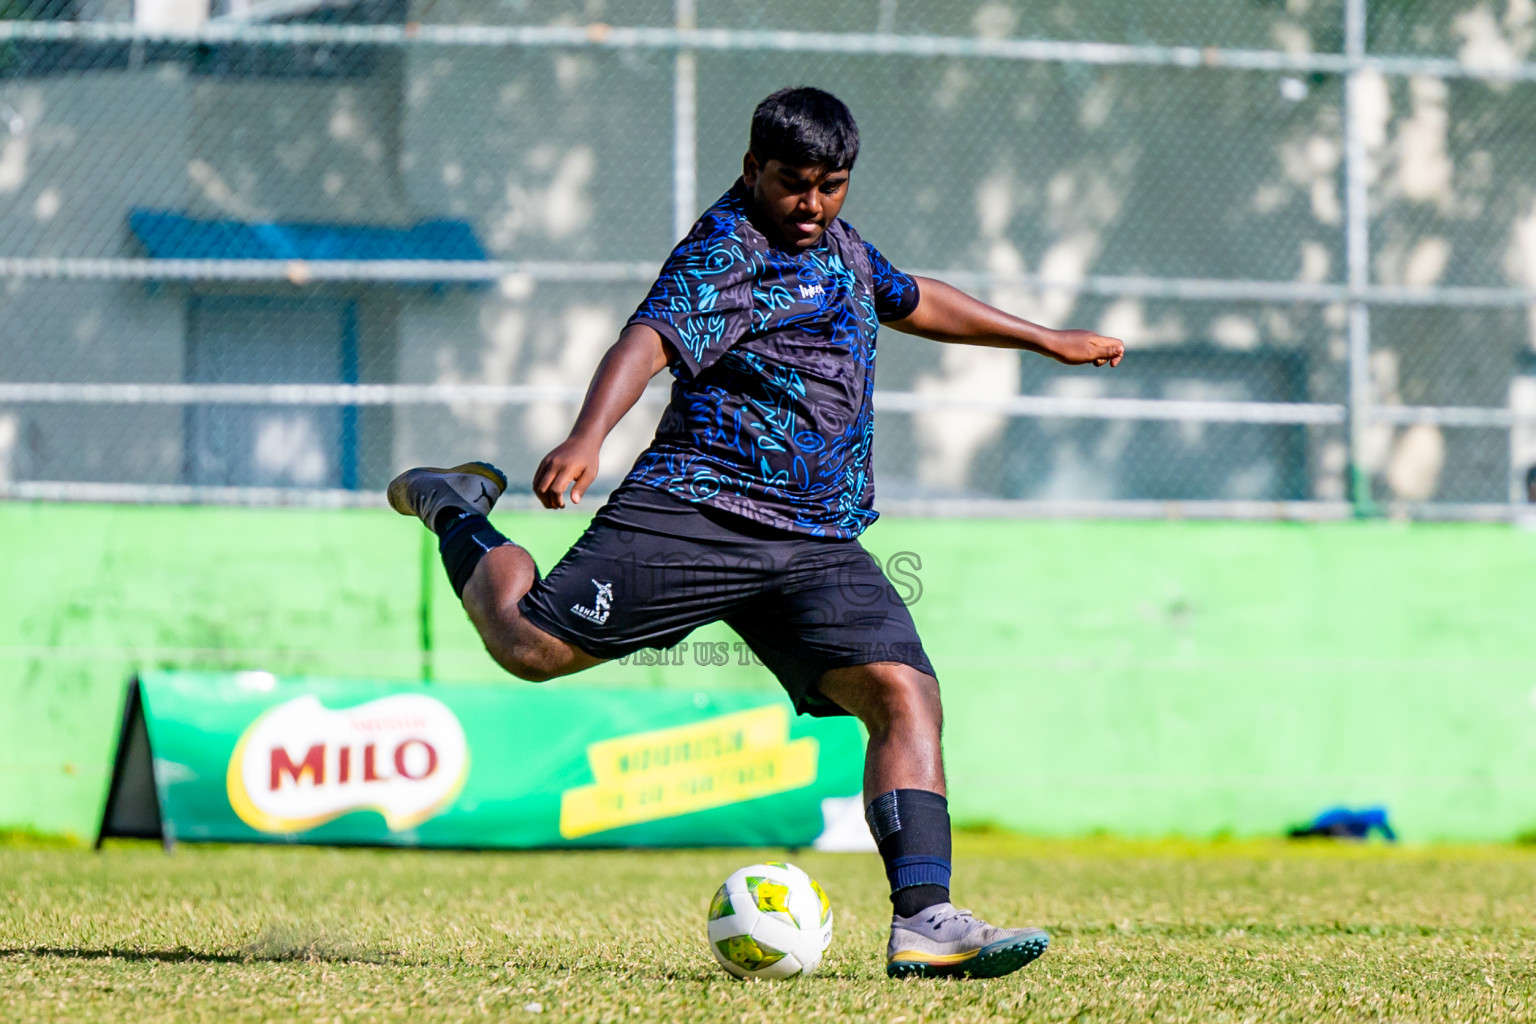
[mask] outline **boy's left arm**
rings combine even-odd
[[[1070,365],[1092,363],[1096,366],[1117,366],[1124,356],[1124,342],[1085,330],[1053,330],[1007,314],[940,281],[916,277],[919,295],[918,304],[908,316],[885,325],[900,331],[938,341],[1034,351]]]

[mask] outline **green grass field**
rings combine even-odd
[[[1064,842],[963,834],[957,842],[957,901],[999,922],[1041,924],[1055,936],[1048,955],[1014,976],[985,982],[887,981],[882,960],[888,909],[879,862],[874,856],[790,853],[830,891],[837,931],[821,975],[787,983],[739,983],[717,970],[702,942],[704,909],[715,886],[735,867],[769,856],[761,851],[486,854],[270,848],[182,848],[169,858],[149,843],[112,845],[103,853],[20,842],[0,849],[0,1018],[21,1021],[449,1020],[632,1021],[1099,1021],[1530,1020],[1536,1000],[1536,853],[1525,848],[1385,848],[1325,844]]]

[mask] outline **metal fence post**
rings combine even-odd
[[[697,216],[697,75],[695,51],[681,46],[675,54],[674,63],[673,240],[681,240],[689,231]],[[675,23],[679,32],[697,29],[697,0],[675,0]]]
[[[1348,497],[1357,515],[1371,515],[1375,510],[1369,473],[1363,462],[1371,420],[1370,341],[1370,310],[1364,294],[1370,283],[1368,155],[1362,130],[1364,75],[1363,62],[1366,55],[1367,0],[1345,0],[1345,54],[1349,63],[1345,84],[1344,130],[1345,216],[1347,278],[1350,294],[1347,325],[1348,393],[1347,399],[1348,427]]]
[[[421,531],[419,558],[418,618],[420,659],[420,674],[423,682],[433,682],[435,674],[435,664],[432,602],[438,562],[437,546],[431,532]]]

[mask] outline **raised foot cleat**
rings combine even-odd
[[[1039,928],[1007,929],[997,928],[948,903],[936,905],[908,918],[893,917],[886,974],[891,977],[949,977],[992,978],[1012,973],[1041,956],[1049,945],[1049,935]]]
[[[390,506],[401,514],[418,516],[429,529],[433,529],[438,512],[447,507],[460,507],[486,516],[507,487],[507,478],[500,470],[486,462],[470,462],[450,468],[418,467],[400,474],[388,486],[387,495]]]

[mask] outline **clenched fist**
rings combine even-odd
[[[1102,336],[1087,330],[1065,330],[1053,332],[1050,354],[1061,362],[1070,365],[1091,363],[1096,366],[1118,366],[1124,354],[1124,343],[1118,339]]]
[[[572,503],[578,503],[597,475],[600,444],[581,437],[573,436],[560,444],[543,458],[534,475],[533,490],[540,502],[547,508],[565,508],[565,490],[569,487]]]

